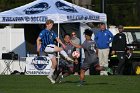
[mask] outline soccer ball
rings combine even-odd
[[[72,57],[75,58],[79,58],[80,56],[80,52],[79,51],[75,51],[72,53]]]

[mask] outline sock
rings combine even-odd
[[[83,84],[84,81],[82,80],[80,80],[80,84]]]
[[[67,53],[63,50],[59,52],[61,53],[59,54],[61,54],[65,57],[68,57]]]
[[[53,74],[55,70],[56,69],[51,68],[50,71],[49,76],[51,77]]]
[[[55,70],[54,80],[56,80],[61,72],[61,70],[59,68],[56,72]]]

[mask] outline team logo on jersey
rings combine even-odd
[[[35,57],[32,61],[32,63],[37,70],[41,70],[45,69],[48,64],[49,64],[49,60],[45,57]]]
[[[26,13],[25,14],[31,15],[32,14],[36,14],[40,13],[49,9],[51,7],[47,4],[49,3],[43,2],[41,3],[39,3],[24,10],[22,10]]]
[[[68,5],[59,1],[58,0],[55,4],[58,9],[61,10],[72,13],[77,13],[78,12],[75,8]]]

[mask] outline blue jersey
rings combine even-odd
[[[56,33],[54,31],[50,31],[46,29],[44,29],[44,31],[43,29],[39,35],[40,39],[41,37],[41,43],[42,41],[41,46],[41,51],[44,51],[46,46],[50,44],[54,44],[54,41],[57,37]]]

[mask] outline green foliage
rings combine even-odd
[[[139,19],[137,15],[137,11],[138,11],[136,8],[136,3],[132,2],[134,3],[130,2],[132,3],[126,3],[112,4],[108,4],[106,5],[107,11],[106,11],[108,18],[108,23],[114,25],[119,25],[120,24],[128,26],[129,25],[140,25],[140,24],[138,24],[137,20]]]
[[[20,6],[31,2],[35,0],[0,0],[0,8],[1,10],[0,11],[4,11],[7,10],[18,7]]]

